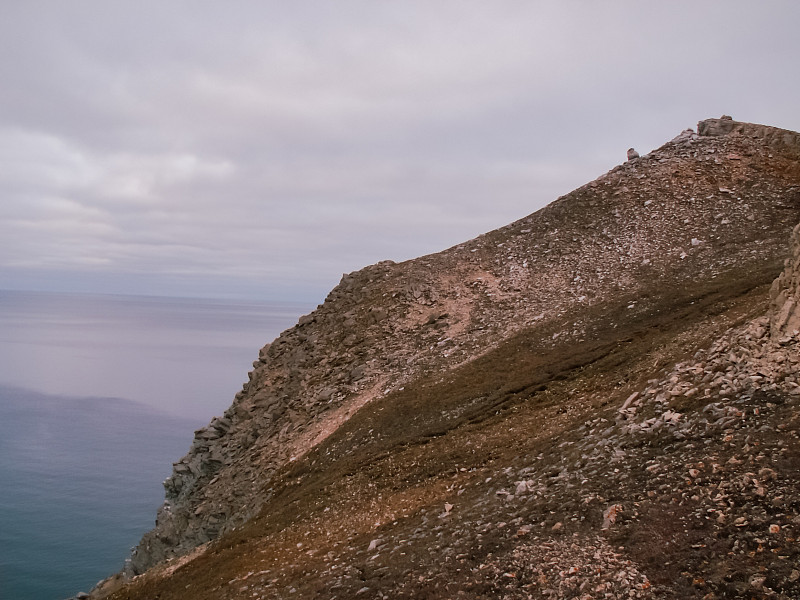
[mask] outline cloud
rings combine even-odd
[[[798,129],[800,124],[794,104],[800,85],[791,75],[800,44],[793,32],[800,8],[793,3],[699,2],[660,5],[637,3],[424,2],[144,2],[29,2],[12,4],[0,22],[0,191],[0,274],[12,287],[30,285],[157,293],[188,290],[201,294],[311,294],[320,298],[342,273],[386,258],[400,260],[445,248],[527,214],[621,162],[629,145],[646,152],[700,119],[721,114]]]

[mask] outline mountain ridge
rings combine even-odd
[[[327,487],[340,489],[317,464],[357,479],[380,463],[385,466],[450,436],[474,443],[465,431],[499,440],[505,438],[494,430],[514,411],[531,411],[529,404],[543,403],[532,423],[541,423],[543,430],[571,435],[570,415],[601,408],[590,401],[574,407],[561,386],[595,372],[585,385],[617,395],[637,379],[623,373],[645,371],[634,349],[655,354],[654,370],[669,368],[671,358],[680,354],[680,339],[712,339],[745,315],[755,318],[783,266],[790,232],[800,218],[800,134],[722,117],[699,122],[698,133],[686,131],[657,150],[624,163],[530,216],[439,253],[400,263],[383,262],[344,276],[322,305],[261,350],[247,381],[226,413],[196,433],[192,447],[165,483],[167,501],[158,514],[155,530],[145,535],[125,569],[129,584],[116,597],[136,597],[136,586],[171,580],[155,573],[188,568],[252,542],[247,533],[264,526],[277,537],[276,522],[290,529],[299,525],[280,508],[293,493],[293,481],[316,481],[312,498],[328,497]],[[407,476],[399,494],[419,519],[432,492],[421,483],[430,479],[440,495],[444,470],[428,457],[424,476],[400,468],[391,477]],[[274,583],[253,594],[279,598],[293,586]],[[777,291],[771,297],[775,305],[789,306],[793,293]],[[119,584],[119,578],[100,586],[93,595],[100,596]],[[455,501],[447,501],[441,521],[450,521]],[[442,589],[423,586],[428,597],[446,596]],[[612,385],[604,379],[613,371],[624,379]],[[617,564],[598,537],[607,564]],[[386,593],[365,585],[367,598]],[[390,475],[375,475],[381,484],[391,486]],[[350,597],[360,590],[348,588],[337,597]],[[296,575],[276,579],[296,583]],[[412,497],[420,484],[424,497]],[[365,511],[356,502],[351,514]],[[445,449],[460,457],[463,449]]]

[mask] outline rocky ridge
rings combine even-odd
[[[381,263],[344,277],[320,307],[261,351],[247,382],[227,412],[196,433],[192,447],[165,483],[166,501],[159,513],[155,529],[142,540],[126,569],[129,577],[244,525],[281,493],[280,476],[325,446],[332,452],[353,416],[366,405],[389,400],[412,384],[476,363],[519,334],[534,336],[544,350],[592,344],[598,319],[611,331],[664,312],[664,297],[680,302],[684,290],[724,284],[733,279],[749,280],[751,287],[772,280],[786,254],[786,236],[800,214],[800,143],[793,132],[721,119],[700,122],[697,133],[687,132],[650,154],[631,160],[527,218],[441,253],[400,264]],[[614,418],[596,417],[572,434],[580,437],[560,459],[565,462],[554,480],[552,459],[539,475],[536,463],[509,467],[494,479],[510,483],[471,505],[471,510],[500,516],[522,498],[554,499],[583,480],[593,481],[600,475],[592,466],[636,461],[636,448],[651,447],[650,439],[675,450],[666,457],[692,463],[691,441],[677,450],[678,440],[706,439],[721,427],[733,449],[738,442],[737,425],[752,407],[790,407],[797,390],[795,338],[797,279],[796,256],[773,286],[771,318],[759,317],[674,368],[673,372],[630,395]],[[530,577],[553,581],[553,570],[530,558],[550,544],[547,555],[566,557],[596,549],[596,559],[609,572],[624,562],[593,529],[579,540],[538,540],[534,526],[512,511],[505,522],[523,532],[512,556],[525,556]],[[521,572],[508,578],[497,563],[484,561],[482,585],[502,588],[509,597],[524,597]],[[475,398],[437,416],[447,430],[484,411],[488,398]],[[659,484],[638,502],[649,502],[686,469],[656,461],[646,467]],[[631,513],[625,504],[610,503],[602,494],[586,494],[586,512],[602,504],[606,520]],[[641,597],[649,597],[649,580],[634,567],[625,577]],[[565,588],[543,588],[542,597],[564,597],[574,572],[563,576]],[[579,583],[616,594],[613,581]],[[763,404],[763,394],[790,398],[789,402]],[[476,531],[501,530],[496,524],[471,522]],[[632,470],[616,468],[622,490]],[[683,403],[702,402],[701,410],[681,411]],[[462,544],[475,544],[475,536],[463,534]],[[788,529],[794,526],[783,521],[771,524]],[[557,524],[545,519],[548,533]]]

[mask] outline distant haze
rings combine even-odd
[[[249,367],[261,347],[298,321],[298,316],[310,310],[312,306],[295,303],[274,303],[77,294],[16,292],[0,291],[0,385],[60,396],[115,397],[147,404],[152,408],[193,420],[198,427],[226,409],[246,378]]]
[[[702,119],[727,113],[738,119],[800,130],[798,63],[800,4],[796,2],[549,2],[503,1],[378,2],[34,1],[4,3],[0,39],[0,288],[320,301],[342,274],[384,259],[402,260],[443,249],[530,213],[625,160],[627,147],[646,153]]]

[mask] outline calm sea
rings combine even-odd
[[[120,569],[130,549],[153,524],[156,510],[163,500],[162,481],[170,474],[171,464],[187,452],[195,430],[226,409],[243,382],[259,348],[314,307],[306,305],[89,295],[70,295],[0,291],[0,599],[57,600],[91,588],[98,580]]]

